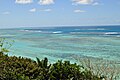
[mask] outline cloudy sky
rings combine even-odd
[[[119,25],[120,23],[120,0],[0,0],[0,28],[5,27],[32,27],[51,26],[60,26],[73,25],[82,26],[101,25]]]

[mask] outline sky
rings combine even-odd
[[[83,26],[102,25],[120,25],[120,0],[0,0],[0,28],[9,27],[9,28],[18,27],[31,27],[56,26],[74,26],[72,25],[79,26]]]

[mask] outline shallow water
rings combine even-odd
[[[26,28],[8,29],[1,29],[0,32],[0,37],[4,37],[8,39],[9,40],[14,40],[15,42],[11,48],[9,55],[13,55],[27,57],[34,59],[37,57],[41,59],[45,58],[43,57],[48,57],[51,63],[59,59],[65,60],[69,60],[74,61],[74,59],[73,57],[77,56],[84,57],[88,57],[104,59],[108,60],[119,61],[120,55],[120,26],[100,26],[82,27],[78,27],[72,26],[74,27],[58,27],[40,28],[42,27],[34,28]]]

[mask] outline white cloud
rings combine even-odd
[[[15,3],[21,4],[25,4],[32,3],[34,1],[30,0],[16,0]]]
[[[44,9],[42,10],[39,11],[49,12],[53,10],[50,9]]]
[[[72,3],[76,5],[79,4],[91,4],[95,1],[93,0],[72,0],[74,2]]]
[[[99,5],[99,3],[97,2],[93,3],[92,5],[97,6],[95,5]]]
[[[11,13],[9,12],[4,12],[1,14],[8,15]]]
[[[73,11],[76,13],[82,13],[86,12],[86,11],[78,9]]]
[[[41,5],[47,5],[54,4],[54,0],[40,0],[39,3]]]
[[[31,12],[36,12],[36,8],[34,8],[32,9],[28,10]]]

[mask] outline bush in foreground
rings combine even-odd
[[[76,64],[72,64],[68,61],[63,61],[65,62],[59,61],[55,62],[57,63],[52,64],[48,64],[48,59],[46,58],[43,60],[39,60],[37,57],[37,61],[34,61],[28,58],[18,57],[15,56],[11,57],[8,56],[2,53],[0,53],[0,80],[102,80],[102,77],[100,77],[93,75],[92,74],[89,70],[83,68],[83,67]]]

